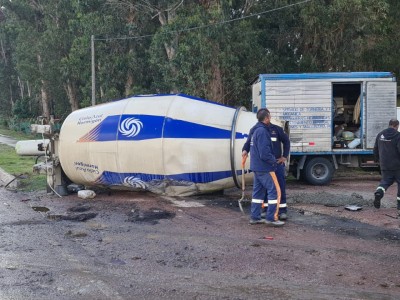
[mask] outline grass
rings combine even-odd
[[[8,173],[16,176],[20,176],[19,180],[20,184],[19,190],[26,191],[35,191],[42,190],[46,189],[46,176],[42,174],[38,175],[33,173],[33,166],[35,162],[36,157],[30,156],[20,156],[16,154],[15,148],[7,145],[0,144],[0,167]],[[35,139],[35,136],[21,133],[7,129],[3,127],[0,127],[0,134],[10,136],[20,140]]]

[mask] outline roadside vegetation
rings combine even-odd
[[[398,75],[400,71],[400,57],[396,54],[400,46],[400,0],[284,0],[266,1],[244,0],[209,0],[195,1],[167,0],[143,0],[139,1],[119,0],[12,0],[0,0],[0,114],[9,119],[10,127],[23,128],[30,120],[41,116],[47,120],[52,116],[58,120],[63,120],[71,111],[91,105],[93,99],[98,104],[127,97],[134,94],[183,93],[207,99],[231,106],[249,106],[251,94],[250,84],[258,74],[271,73],[334,72],[363,71],[390,71]],[[96,84],[92,86],[92,74]],[[92,66],[92,53],[95,61]]]
[[[2,120],[0,123],[1,123],[0,128],[0,133],[1,135],[5,135],[16,139],[19,140],[24,140],[35,139],[36,137],[28,132],[28,133],[24,131],[18,130],[13,129],[9,128],[8,124],[6,121]]]
[[[44,190],[46,187],[46,176],[42,174],[38,175],[33,173],[33,165],[35,164],[36,158],[35,156],[18,156],[14,148],[14,147],[2,144],[0,144],[0,166],[4,171],[17,177],[20,184],[19,190],[26,191],[33,191]],[[3,126],[0,126],[0,134],[12,137],[18,140],[22,140],[35,139],[35,136],[11,130]]]

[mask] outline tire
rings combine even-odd
[[[304,172],[305,178],[308,183],[312,185],[324,185],[329,184],[332,179],[334,171],[333,165],[328,159],[321,157],[316,157],[306,162],[306,166],[304,168]]]

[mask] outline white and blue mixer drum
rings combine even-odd
[[[247,112],[242,108],[236,109],[202,99],[180,94],[175,95],[162,95],[136,96],[126,99],[73,111],[63,123],[59,138],[59,157],[62,168],[69,179],[76,183],[88,186],[102,186],[119,189],[145,190],[160,194],[179,196],[185,196],[215,191],[240,186],[242,173],[241,162],[241,150],[250,129],[257,121],[254,113]],[[245,173],[246,182],[251,182],[253,175]],[[248,159],[244,170],[248,170],[249,162]]]

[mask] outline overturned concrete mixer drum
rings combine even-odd
[[[62,169],[72,182],[88,186],[103,186],[118,189],[145,190],[160,194],[185,196],[221,190],[241,185],[241,150],[250,129],[257,121],[254,113],[247,112],[242,108],[236,109],[205,100],[181,94],[169,95],[136,96],[126,99],[73,111],[63,123],[59,137],[58,154]],[[251,182],[252,174],[245,174],[246,181]],[[248,160],[244,169],[248,169]]]

